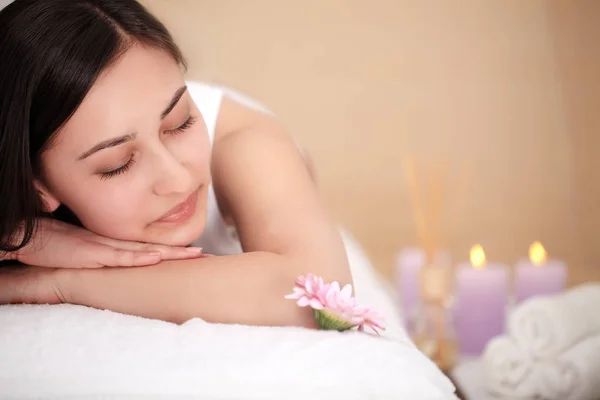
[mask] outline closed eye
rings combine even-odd
[[[183,132],[188,129],[196,122],[197,118],[193,116],[190,116],[183,124],[178,127],[169,130],[165,130],[165,133],[172,134],[178,134]]]
[[[101,179],[106,180],[104,179],[109,179],[119,175],[123,174],[128,171],[135,162],[134,158],[132,156],[125,164],[120,167],[116,168],[112,170],[101,173],[100,174]]]

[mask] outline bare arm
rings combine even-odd
[[[139,268],[105,269],[90,271],[72,271],[67,275],[69,290],[64,301],[123,313],[181,323],[197,316],[210,322],[274,326],[299,326],[314,327],[312,316],[306,309],[297,307],[294,302],[283,298],[290,290],[294,280],[293,274],[285,275],[290,266],[284,266],[286,260],[277,254],[262,252],[254,252],[237,255],[173,262],[164,262],[160,265]]]
[[[65,271],[63,281],[68,289],[64,291],[65,301],[124,313],[179,322],[196,316],[214,322],[265,325],[292,325],[314,327],[310,310],[298,308],[293,301],[284,299],[284,295],[290,292],[297,275],[311,272],[341,283],[352,283],[345,251],[338,231],[319,200],[309,173],[292,140],[278,123],[269,117],[245,108],[229,100],[224,100],[213,156],[213,174],[215,189],[220,201],[232,215],[239,233],[245,253],[240,255],[206,258],[197,260],[165,262],[144,268],[106,269],[91,271]]]

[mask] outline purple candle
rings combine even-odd
[[[400,304],[403,314],[404,325],[410,335],[413,333],[416,309],[419,303],[420,291],[419,273],[426,261],[426,255],[423,249],[417,247],[403,248],[399,253],[396,260],[396,273]]]
[[[515,299],[517,304],[528,298],[541,295],[550,295],[560,293],[565,289],[567,278],[567,269],[566,264],[558,260],[548,260],[546,252],[544,248],[540,242],[534,242],[529,249],[529,260],[525,259],[519,261],[516,266],[515,279]]]
[[[471,263],[463,263],[457,267],[455,279],[455,301],[454,323],[460,353],[464,355],[476,356],[481,354],[489,340],[503,333],[505,328],[506,313],[509,302],[509,271],[507,266],[499,263],[486,263],[485,254],[480,245],[472,247],[471,254]]]

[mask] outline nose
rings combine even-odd
[[[193,191],[195,183],[193,177],[192,170],[186,166],[184,162],[178,158],[176,154],[173,154],[164,147],[156,153],[153,162],[156,178],[153,185],[153,192],[157,195],[187,194]]]

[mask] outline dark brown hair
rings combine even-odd
[[[42,200],[34,185],[35,179],[43,179],[39,156],[50,145],[55,134],[75,112],[102,71],[117,60],[134,44],[163,49],[185,68],[185,60],[165,26],[135,0],[16,0],[0,11],[0,252],[16,251],[28,243],[34,234],[37,220],[43,213]]]

